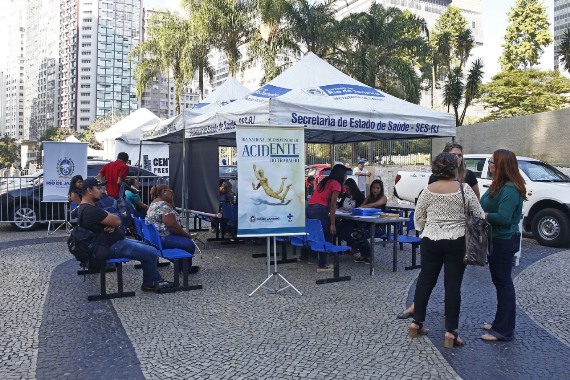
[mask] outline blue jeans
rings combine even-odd
[[[126,239],[126,238],[115,243],[109,247],[109,258],[128,258],[141,262],[143,273],[143,285],[148,286],[152,286],[156,283],[162,281],[162,278],[157,269],[157,264],[158,258],[157,251],[154,247],[132,239]]]
[[[512,279],[512,266],[514,255],[520,248],[520,233],[516,233],[509,239],[492,239],[492,245],[493,249],[492,253],[488,258],[490,271],[493,284],[495,285],[497,298],[497,308],[495,318],[492,324],[492,328],[489,333],[501,340],[512,340],[514,335],[516,316],[516,298],[515,291]]]
[[[320,220],[323,229],[325,240],[332,243],[330,232],[330,225],[329,208],[321,205],[309,205],[306,209],[306,219],[316,219]],[[318,266],[322,268],[327,265],[327,253],[318,253]]]
[[[189,253],[194,254],[195,250],[195,244],[191,239],[184,236],[169,234],[171,235],[161,237],[161,242],[164,249],[171,249],[176,248],[181,249]],[[188,264],[190,268],[192,265],[192,259],[190,258]]]

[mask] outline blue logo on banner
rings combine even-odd
[[[74,172],[74,163],[72,159],[70,158],[61,158],[57,163],[56,170],[59,175],[64,177],[68,177],[72,175]]]
[[[373,88],[366,86],[355,85],[345,84],[333,84],[319,87],[328,95],[331,96],[356,95],[376,97],[384,97],[384,95],[379,91]]]
[[[251,95],[264,98],[273,98],[278,97],[287,93],[292,90],[291,89],[283,88],[275,86],[268,84],[266,84],[251,94]]]
[[[204,107],[210,104],[211,103],[199,103],[194,106],[195,109],[199,109]]]

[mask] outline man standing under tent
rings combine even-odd
[[[366,195],[366,177],[370,177],[371,173],[367,170],[364,168],[365,160],[363,159],[358,160],[358,164],[357,168],[353,170],[353,174],[357,177],[357,182],[359,190],[361,191],[363,195]]]
[[[127,163],[129,159],[128,153],[120,152],[115,161],[105,164],[101,169],[97,176],[98,181],[105,179],[107,183],[106,190],[108,195],[116,199],[119,198],[120,185],[125,181],[128,174],[128,167]]]

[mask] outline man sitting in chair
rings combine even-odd
[[[83,227],[93,232],[97,235],[102,234],[99,242],[108,247],[109,253],[108,258],[126,258],[135,260],[141,263],[143,271],[143,283],[140,290],[147,291],[156,291],[160,289],[171,287],[171,283],[164,280],[161,276],[157,269],[158,258],[156,248],[138,241],[131,239],[126,239],[124,233],[120,228],[121,224],[121,219],[116,215],[110,213],[94,205],[101,197],[105,183],[95,178],[87,178],[83,181],[82,190],[82,201],[78,210],[79,218],[79,224]]]
[[[267,195],[274,198],[281,200],[283,203],[292,184],[287,185],[284,192],[283,191],[284,184],[287,177],[281,177],[282,181],[279,190],[276,192],[270,188],[268,184],[268,179],[264,175],[264,170],[262,169],[257,170],[256,166],[257,165],[253,164],[253,169],[257,180],[259,181],[258,184],[252,183],[253,190],[258,190],[261,186]]]

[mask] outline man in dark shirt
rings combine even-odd
[[[81,226],[92,231],[96,234],[102,234],[100,242],[109,247],[109,258],[129,258],[141,262],[143,271],[143,284],[140,288],[144,291],[153,291],[172,286],[170,282],[163,280],[157,269],[158,256],[155,248],[132,239],[126,239],[124,234],[120,228],[121,222],[119,217],[104,210],[94,205],[101,197],[105,183],[91,177],[84,180],[82,188],[82,202],[78,211]]]
[[[104,179],[107,183],[106,188],[108,195],[116,199],[119,198],[120,185],[125,181],[128,174],[128,167],[127,163],[129,159],[128,153],[120,152],[115,161],[108,163],[103,166],[98,174],[97,179],[102,180]]]

